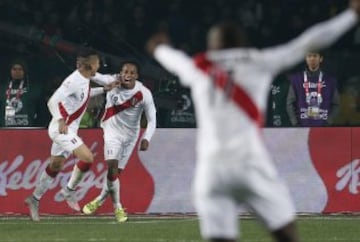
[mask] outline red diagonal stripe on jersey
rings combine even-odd
[[[112,106],[106,109],[102,119],[102,121],[104,121],[115,115],[120,112],[135,105],[137,103],[143,99],[143,96],[141,91],[137,91],[132,97],[121,104]]]
[[[86,110],[88,102],[89,102],[90,94],[90,92],[91,88],[89,87],[88,93],[87,97],[85,101],[80,108],[70,115],[68,113],[65,108],[61,102],[58,104],[60,111],[60,112],[62,116],[66,122],[67,125],[70,125],[74,120],[78,119],[85,110]]]
[[[214,81],[214,85],[218,88],[226,92],[231,100],[237,104],[237,106],[246,112],[250,118],[260,126],[262,126],[263,122],[262,116],[260,111],[256,105],[243,88],[242,88],[232,81],[230,76],[226,72],[222,70],[216,65],[212,62],[207,59],[205,53],[203,53],[194,57],[194,61],[197,66],[204,72],[210,76]]]

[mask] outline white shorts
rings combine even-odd
[[[118,160],[118,168],[123,169],[124,169],[128,162],[136,144],[137,139],[139,135],[128,135],[121,133],[117,132],[113,132],[105,131],[104,129],[104,156],[105,160]]]
[[[195,176],[194,189],[195,204],[200,220],[200,226],[202,235],[204,239],[215,238],[237,239],[238,235],[239,205],[244,205],[271,231],[279,229],[295,219],[295,209],[291,200],[287,189],[278,176],[272,164],[265,153],[249,154],[244,156],[244,154],[239,155],[226,153],[222,155],[212,155],[209,159],[198,162]],[[240,157],[245,157],[242,161]]]
[[[51,149],[51,155],[54,156],[63,156],[67,158],[72,154],[74,150],[81,146],[83,143],[82,139],[77,135],[77,133],[70,129],[68,129],[68,133],[66,134],[60,134],[58,130],[58,126],[55,123],[51,122],[49,126],[48,132],[49,136],[52,140],[53,141]]]

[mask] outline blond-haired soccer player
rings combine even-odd
[[[25,202],[29,208],[31,219],[35,221],[39,221],[39,202],[42,197],[56,176],[62,169],[67,158],[73,153],[79,160],[73,170],[69,181],[67,185],[61,192],[70,207],[77,211],[81,210],[74,196],[75,190],[85,172],[89,170],[94,158],[92,152],[83,142],[77,133],[79,128],[80,121],[86,109],[90,96],[94,96],[102,93],[114,87],[117,83],[113,83],[105,87],[90,88],[90,77],[94,76],[99,68],[100,64],[98,55],[93,49],[83,49],[78,53],[77,62],[77,69],[66,78],[48,101],[48,108],[52,115],[52,119],[47,130],[52,141],[50,163],[42,174],[31,196],[26,199]]]
[[[262,118],[267,104],[267,97],[273,77],[283,70],[301,61],[308,51],[328,46],[358,22],[359,7],[360,0],[351,0],[349,9],[328,21],[314,26],[295,39],[286,44],[262,50],[244,47],[244,36],[234,24],[220,24],[212,27],[208,33],[208,51],[192,59],[184,53],[169,46],[167,36],[162,34],[155,35],[148,41],[147,48],[166,69],[178,75],[183,84],[190,87],[195,105],[198,125],[197,164],[194,185],[195,206],[200,217],[200,227],[203,238],[213,241],[236,241],[238,237],[238,204],[245,204],[267,228],[278,242],[299,242],[295,226],[295,210],[288,191],[278,175],[263,142],[261,135]]]
[[[107,177],[100,195],[83,207],[83,213],[88,214],[93,214],[103,203],[109,194],[113,202],[115,217],[118,222],[125,222],[128,218],[120,201],[120,183],[118,177],[126,165],[134,148],[140,132],[140,122],[143,111],[147,120],[147,127],[141,139],[140,146],[140,150],[144,151],[148,149],[150,140],[155,132],[156,126],[156,111],[152,95],[149,89],[144,86],[141,82],[137,80],[139,76],[139,66],[136,62],[130,61],[123,62],[119,76],[121,86],[115,88],[107,93],[105,111],[101,123],[104,134],[104,154],[105,160],[108,166]],[[116,75],[103,75],[98,73],[91,79],[99,84],[105,85],[118,79]]]

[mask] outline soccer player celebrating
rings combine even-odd
[[[312,27],[299,37],[288,43],[277,47],[260,50],[253,48],[244,48],[244,34],[233,24],[220,24],[212,27],[208,33],[208,51],[192,59],[184,53],[169,46],[168,37],[163,34],[154,35],[147,44],[147,48],[164,67],[178,75],[183,84],[190,87],[197,111],[198,135],[197,153],[198,159],[194,183],[195,206],[200,217],[200,225],[202,236],[211,241],[233,242],[238,238],[238,204],[244,204],[259,218],[278,242],[298,242],[295,221],[295,210],[288,191],[276,172],[264,144],[259,130],[262,124],[262,119],[272,78],[281,71],[301,61],[308,51],[323,48],[331,44],[354,25],[357,21],[360,10],[360,0],[350,0],[351,8],[330,20]]]
[[[88,101],[90,96],[98,95],[116,86],[117,82],[112,83],[105,87],[90,88],[90,77],[95,75],[99,67],[99,56],[93,49],[84,49],[79,52],[77,59],[77,69],[65,79],[58,89],[54,93],[48,101],[48,108],[52,115],[52,119],[47,130],[52,141],[50,162],[45,171],[41,174],[40,179],[34,190],[32,195],[24,201],[29,208],[31,219],[35,221],[39,221],[39,201],[53,181],[56,176],[62,169],[67,158],[73,153],[79,160],[74,167],[69,181],[66,187],[61,190],[61,192],[70,207],[77,211],[81,210],[74,196],[75,190],[85,172],[89,170],[94,158],[91,151],[77,134],[81,118],[87,107]]]
[[[105,85],[116,80],[118,78],[120,79],[121,87],[117,87],[107,93],[105,111],[101,123],[104,134],[104,154],[105,160],[108,166],[107,176],[100,195],[83,207],[82,211],[86,214],[93,214],[103,203],[109,194],[113,202],[115,217],[118,222],[125,222],[128,218],[126,213],[120,202],[120,184],[118,176],[125,167],[135,146],[140,130],[140,122],[143,111],[147,120],[147,127],[140,143],[140,150],[144,151],[148,149],[150,140],[154,133],[156,128],[156,110],[151,92],[142,83],[137,80],[139,75],[139,65],[135,62],[127,61],[123,63],[119,76],[97,74],[91,79],[99,84]]]

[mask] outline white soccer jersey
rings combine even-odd
[[[90,80],[86,78],[77,70],[76,70],[71,74],[64,80],[60,86],[54,93],[51,97],[48,102],[48,107],[53,117],[53,121],[56,121],[62,118],[65,119],[66,123],[71,130],[77,131],[82,117],[86,109],[90,94]]]
[[[134,89],[115,88],[108,92],[106,96],[106,103],[104,115],[103,114],[101,125],[104,129],[113,130],[118,133],[122,126],[124,126],[129,129],[136,130],[140,130],[140,124],[141,116],[144,110],[148,123],[146,130],[143,137],[149,141],[155,132],[156,126],[156,111],[152,95],[149,89],[144,86],[140,81],[136,81]],[[116,80],[116,75],[104,75],[97,73],[92,80],[102,85],[108,84]]]

